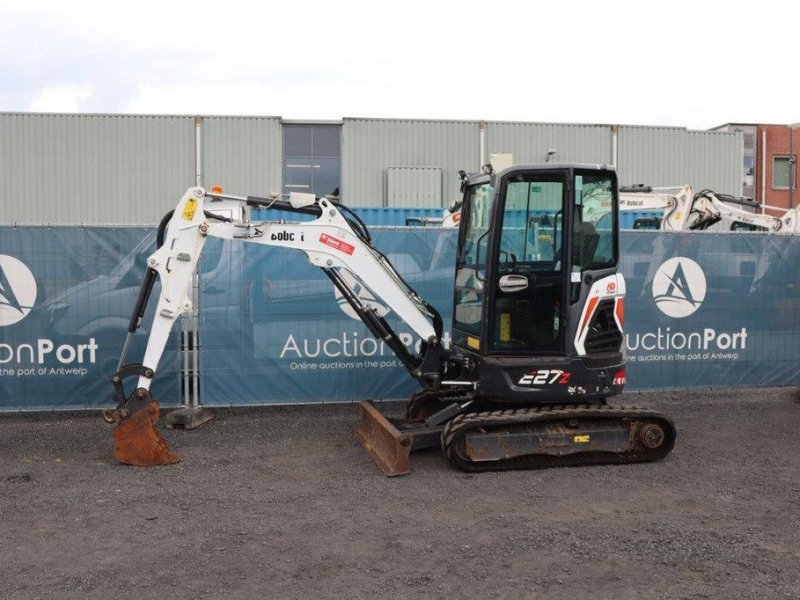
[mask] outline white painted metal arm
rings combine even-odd
[[[619,194],[619,211],[663,211],[661,230],[674,231],[685,229],[693,194],[691,186],[686,185],[675,195],[655,191],[646,193],[636,192],[623,192]]]
[[[311,264],[323,269],[344,269],[366,287],[405,322],[424,340],[429,340],[436,335],[431,320],[432,316],[421,299],[403,283],[392,266],[374,249],[357,235],[337,207],[324,198],[318,201],[323,213],[313,221],[294,223],[208,223],[208,235],[226,239],[233,239],[299,250],[306,254]]]
[[[158,273],[161,290],[142,365],[155,371],[162,355],[173,324],[183,313],[192,310],[192,305],[189,295],[189,286],[206,238],[200,230],[207,227],[203,210],[204,188],[193,187],[186,192],[179,203],[169,223],[163,245],[148,258],[147,265]],[[149,389],[151,379],[141,376],[138,382],[138,387]]]
[[[699,195],[692,207],[692,212],[701,214],[701,220],[707,219],[717,221],[721,219],[736,223],[741,223],[765,228],[767,231],[784,234],[795,234],[800,233],[800,227],[798,226],[797,209],[789,209],[781,218],[763,214],[752,213],[727,204],[721,200],[712,192],[707,191]]]
[[[164,244],[148,258],[148,266],[157,271],[161,285],[161,291],[142,366],[155,372],[162,355],[172,327],[181,314],[193,308],[188,294],[189,286],[207,236],[296,249],[304,252],[312,265],[334,272],[343,269],[364,285],[424,340],[429,343],[438,343],[433,314],[424,302],[402,280],[385,258],[357,235],[336,206],[323,198],[317,202],[323,213],[313,221],[294,223],[265,223],[207,221],[204,215],[205,190],[197,187],[188,190],[179,203],[169,224]],[[151,379],[141,376],[137,386],[148,389]]]

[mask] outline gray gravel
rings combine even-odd
[[[112,460],[110,427],[95,416],[0,416],[0,514],[2,518],[0,589],[1,598],[296,598],[321,597],[630,598],[653,597],[800,598],[800,406],[795,389],[706,393],[630,394],[624,403],[658,407],[674,417],[680,433],[675,451],[664,461],[652,464],[468,475],[451,469],[435,450],[416,455],[411,476],[387,480],[364,454],[352,435],[357,419],[356,405],[218,411],[216,419],[196,431],[166,431],[167,440],[185,459],[180,465],[147,469],[119,466]]]

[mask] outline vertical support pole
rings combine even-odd
[[[193,307],[192,314],[193,336],[192,369],[192,388],[193,392],[192,399],[192,408],[200,408],[200,389],[199,366],[200,343],[199,300],[199,274],[195,272],[192,282],[192,289]]]
[[[794,208],[793,197],[793,192],[795,185],[795,161],[793,143],[794,125],[788,125],[789,137],[789,164],[790,168],[789,187],[789,209]]]
[[[618,162],[618,137],[619,125],[611,125],[611,163],[616,169]]]
[[[171,412],[164,418],[167,426],[173,428],[193,429],[213,418],[213,412],[202,407],[200,403],[199,359],[200,345],[199,307],[200,297],[200,276],[196,270],[191,279],[191,290],[189,294],[193,305],[191,312],[182,316],[182,381],[181,408]],[[204,178],[203,167],[203,117],[198,116],[194,118],[195,128],[195,184],[202,187]]]
[[[479,172],[484,164],[486,164],[485,153],[485,139],[486,125],[485,121],[479,121],[479,164],[477,165],[477,169]]]
[[[203,117],[197,115],[194,120],[195,128],[195,185],[203,187],[203,160],[204,156],[203,151]]]
[[[762,157],[761,182],[761,196],[760,201],[762,205],[762,214],[765,214],[766,194],[767,163],[767,132],[765,128],[762,132]]]
[[[190,374],[189,370],[190,358],[190,317],[187,313],[181,316],[181,342],[180,346],[181,350],[181,381],[182,379],[180,405],[184,408],[189,406],[191,394],[190,385]]]
[[[175,428],[193,429],[213,418],[213,412],[201,405],[199,369],[200,335],[199,317],[200,287],[200,275],[196,270],[190,282],[191,290],[189,294],[193,305],[192,309],[189,313],[185,313],[182,318],[182,386],[183,390],[180,408],[171,412],[164,418],[168,427]]]

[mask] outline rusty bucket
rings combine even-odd
[[[148,391],[140,388],[128,402],[115,412],[117,424],[114,433],[114,450],[116,459],[121,463],[136,466],[151,466],[173,464],[181,461],[180,457],[171,451],[166,441],[156,427],[160,412],[158,403],[151,397]]]

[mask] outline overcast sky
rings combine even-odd
[[[750,2],[648,1],[454,2],[417,1],[321,2],[313,0],[269,2],[139,0],[135,2],[0,0],[0,111],[108,113],[273,115],[291,119],[328,120],[346,116],[672,125],[703,129],[727,122],[790,123],[800,121],[798,50],[800,5],[791,0]]]

